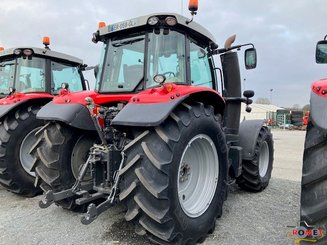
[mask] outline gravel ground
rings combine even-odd
[[[274,130],[275,150],[274,168],[270,184],[263,193],[246,193],[235,186],[231,187],[228,198],[224,205],[222,218],[218,219],[215,232],[208,236],[204,244],[238,245],[295,244],[292,240],[287,237],[287,233],[292,229],[287,226],[296,225],[299,215],[299,204],[300,184],[303,146],[305,131],[290,131]],[[0,244],[45,244],[49,245],[55,244],[150,244],[148,240],[135,234],[132,226],[123,219],[124,211],[121,206],[117,206],[104,213],[92,224],[85,226],[80,223],[80,214],[67,211],[53,205],[46,209],[39,209],[38,204],[40,197],[28,199],[11,194],[0,187]]]

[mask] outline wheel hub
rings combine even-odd
[[[179,180],[180,182],[184,182],[188,180],[191,173],[191,171],[190,173],[191,169],[190,165],[184,162],[183,163],[180,170],[179,175]]]

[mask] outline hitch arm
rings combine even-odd
[[[87,225],[91,223],[102,213],[107,210],[114,205],[114,202],[116,198],[116,194],[118,187],[120,176],[119,172],[121,171],[124,162],[125,156],[124,152],[121,152],[122,159],[120,163],[119,169],[115,172],[114,179],[114,183],[110,194],[106,200],[97,206],[95,204],[91,203],[88,207],[87,212],[82,216],[81,221],[82,224]]]
[[[44,194],[42,198],[39,202],[39,207],[42,208],[46,208],[48,207],[55,202],[70,197],[80,194],[77,192],[81,189],[84,190],[83,194],[93,188],[93,183],[82,183],[82,181],[86,173],[88,168],[92,161],[91,160],[91,156],[89,156],[87,160],[82,166],[81,170],[77,179],[75,183],[72,187],[72,188],[55,193],[54,194],[53,190],[49,190]]]
[[[39,202],[39,207],[42,208],[46,208],[48,207],[55,202],[58,201],[77,195],[75,188],[72,188],[65,190],[55,193],[51,190],[47,191]],[[93,187],[93,183],[82,183],[80,186],[81,189],[89,191],[90,189],[91,191]]]

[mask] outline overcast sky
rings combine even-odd
[[[237,34],[236,44],[252,42],[256,45],[258,56],[258,64],[257,69],[248,71],[241,69],[242,82],[246,89],[253,89],[256,93],[255,98],[264,97],[271,99],[273,103],[279,106],[291,106],[295,104],[304,105],[309,103],[310,84],[317,79],[327,77],[327,65],[319,65],[315,63],[314,56],[316,42],[322,39],[327,33],[326,17],[327,13],[327,0],[298,0],[294,1],[276,0],[272,1],[264,0],[249,0],[245,1],[235,0],[224,1],[210,0],[199,0],[199,11],[194,20],[207,28],[216,38],[217,43],[222,47],[226,38],[233,34]],[[40,47],[42,36],[49,35],[51,39],[51,49],[62,52],[82,58],[86,64],[95,65],[98,61],[101,44],[95,44],[91,42],[92,33],[96,31],[98,21],[104,21],[108,24],[139,16],[157,12],[174,12],[188,16],[187,6],[188,0],[166,0],[162,1],[146,0],[99,0],[95,1],[79,0],[2,0],[0,7],[0,46],[7,48],[30,45]],[[243,50],[239,55],[239,59],[243,61]]]

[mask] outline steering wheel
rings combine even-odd
[[[168,72],[165,72],[161,75],[165,75],[163,76],[169,75],[169,77],[176,77],[175,73],[171,71],[166,71]]]

